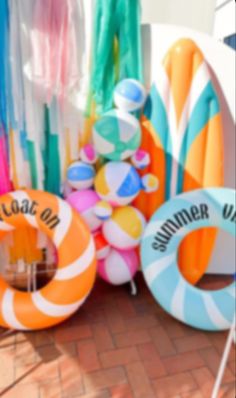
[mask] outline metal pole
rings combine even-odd
[[[133,279],[132,281],[131,279],[130,284],[131,290],[131,294],[132,296],[136,296],[137,294],[137,287]]]
[[[235,317],[229,333],[226,344],[224,352],[222,358],[220,366],[218,372],[215,384],[213,390],[211,398],[218,398],[218,396],[220,388],[224,374],[227,363],[228,358],[230,353],[230,350],[235,339],[235,328],[236,324]]]

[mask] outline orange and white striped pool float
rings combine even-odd
[[[96,273],[96,258],[94,240],[88,228],[80,217],[66,202],[51,194],[39,191],[23,190],[10,193],[0,197],[0,238],[9,231],[27,226],[33,227],[42,231],[53,241],[58,253],[58,266],[54,278],[40,290],[31,293],[18,291],[9,286],[0,275],[0,326],[7,328],[19,330],[34,330],[47,328],[55,325],[63,321],[70,316],[84,303],[94,284]]]

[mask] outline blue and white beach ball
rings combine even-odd
[[[145,89],[142,84],[138,81],[134,79],[124,79],[116,86],[114,94],[114,102],[117,107],[122,110],[127,112],[131,112],[139,110],[143,107],[146,99],[146,93]]]
[[[92,187],[94,182],[95,172],[94,167],[81,161],[78,161],[71,164],[67,171],[67,180],[70,186],[75,189],[80,190],[82,190],[87,189]]]
[[[108,202],[113,206],[125,206],[132,202],[136,197],[139,193],[142,187],[142,182],[138,173],[134,167],[130,164],[125,162],[109,162],[101,168],[96,176],[95,181],[95,189],[97,193],[101,199]]]
[[[102,118],[95,123],[93,129],[93,141],[97,152],[107,159],[115,161],[124,160],[128,158],[139,148],[141,141],[141,129],[139,121],[132,115],[121,110],[111,110],[105,114]]]
[[[101,220],[104,221],[108,220],[111,216],[113,211],[112,206],[107,202],[103,200],[97,203],[94,209],[94,212],[97,217]]]

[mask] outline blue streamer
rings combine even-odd
[[[9,66],[9,56],[8,52],[9,46],[9,17],[8,0],[1,0],[0,3],[0,61],[1,59],[0,66],[0,123],[3,128],[4,129],[0,128],[0,134],[3,134],[3,130],[5,133],[9,131],[9,123],[8,108],[7,103],[8,105],[8,101],[7,94],[8,96]]]

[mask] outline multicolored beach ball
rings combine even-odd
[[[127,283],[131,281],[138,270],[139,264],[139,260],[137,255],[134,250],[126,251],[120,251],[113,249],[111,249],[107,257],[103,261],[99,261],[97,270],[100,277],[107,282],[113,285],[121,285]]]
[[[98,260],[102,260],[106,258],[108,255],[111,249],[111,248],[101,232],[98,232],[94,234],[94,238],[96,250],[96,256]]]
[[[110,219],[104,223],[102,228],[104,237],[110,245],[119,250],[129,250],[134,248],[138,246],[140,242],[145,228],[146,222],[144,217],[140,211],[135,208],[131,206],[128,206],[115,209]]]
[[[100,200],[96,192],[91,189],[90,190],[86,190],[74,192],[70,194],[67,198],[67,202],[79,213],[86,223],[92,232],[96,231],[100,228],[102,224],[101,220],[97,218],[94,212],[94,208],[99,200]]]
[[[114,103],[118,108],[128,112],[131,112],[139,110],[143,107],[146,99],[146,91],[142,84],[138,81],[134,79],[125,79],[118,83],[115,89],[114,96]]]
[[[148,152],[141,149],[138,149],[133,155],[132,154],[131,161],[134,167],[140,170],[142,170],[149,166],[150,162],[151,162],[150,155]]]
[[[153,174],[149,173],[142,177],[142,181],[143,189],[144,189],[146,193],[152,193],[158,190],[159,186],[159,181],[157,177]]]
[[[83,162],[90,164],[95,164],[98,159],[98,156],[94,147],[92,144],[87,144],[81,149],[80,153],[80,157]]]
[[[93,186],[94,179],[95,175],[95,171],[92,165],[84,163],[85,162],[79,161],[75,161],[77,162],[72,163],[68,169],[67,172],[67,180],[69,185],[73,188],[78,190],[82,190],[90,188]]]
[[[139,122],[135,117],[126,112],[119,110],[111,110],[105,114],[101,119],[94,124],[93,131],[93,138],[95,147],[98,153],[107,159],[115,161],[124,160],[128,158],[139,148],[141,141],[141,130]]]
[[[97,203],[94,209],[94,211],[96,215],[100,220],[104,221],[108,220],[111,216],[113,211],[112,206],[107,202],[102,200]]]
[[[140,177],[138,173],[133,166],[128,163],[124,162],[109,162],[101,168],[98,173],[94,181],[95,185],[95,189],[100,198],[108,202],[113,206],[125,206],[132,202],[136,197],[139,193],[142,187],[142,183]]]

